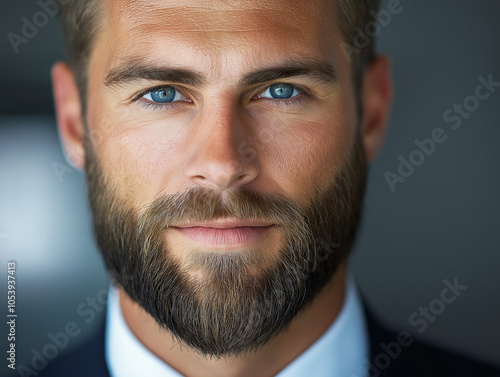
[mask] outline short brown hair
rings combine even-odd
[[[102,0],[66,0],[60,6],[60,18],[65,35],[69,61],[70,66],[74,72],[78,87],[82,104],[82,112],[84,117],[86,110],[87,76],[88,64],[92,46],[101,26],[102,20],[99,16],[102,12]],[[365,26],[374,19],[374,15],[378,8],[379,0],[332,0],[337,2],[339,25],[345,41],[348,45],[355,46],[355,37],[357,29],[363,30]],[[358,95],[363,82],[363,74],[365,69],[370,63],[374,56],[374,39],[372,38],[351,61],[354,84]]]
[[[375,55],[375,38],[369,38],[367,43],[363,46],[357,46],[356,39],[357,32],[365,30],[367,24],[375,20],[375,16],[378,10],[380,0],[336,0],[339,22],[339,27],[344,38],[344,42],[354,51],[359,50],[359,53],[350,53],[349,58],[351,65],[354,83],[358,98],[363,82],[363,77],[365,69],[372,61]]]

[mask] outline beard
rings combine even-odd
[[[218,191],[203,187],[194,187],[182,193],[161,196],[142,208],[133,208],[126,199],[120,197],[102,170],[91,142],[86,142],[86,172],[89,202],[93,217],[94,234],[106,267],[112,279],[164,329],[171,333],[177,342],[204,356],[217,358],[234,356],[257,350],[286,329],[297,314],[306,308],[329,281],[352,248],[358,226],[366,182],[367,164],[361,139],[358,135],[350,154],[326,189],[316,188],[307,207],[303,209],[291,199],[279,193],[265,194],[243,187],[236,188],[223,197]],[[235,251],[191,250],[182,260],[175,257],[164,240],[166,231],[173,226],[192,221],[210,221],[222,218],[258,219],[273,223],[284,236],[283,245],[269,245],[269,253],[258,252],[250,248]]]

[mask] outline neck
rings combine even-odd
[[[275,375],[311,346],[331,325],[337,317],[342,307],[345,298],[346,278],[346,266],[343,262],[332,278],[308,307],[298,313],[286,331],[278,335],[257,351],[245,353],[241,356],[229,358],[223,358],[215,360],[203,357],[186,347],[180,347],[170,333],[160,329],[155,320],[136,303],[120,288],[120,304],[124,319],[132,332],[142,344],[158,357],[183,375],[189,377],[202,375],[209,377],[242,377],[259,376],[266,377]]]

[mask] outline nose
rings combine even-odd
[[[213,106],[207,106],[208,110],[198,116],[193,127],[192,140],[190,144],[192,147],[185,170],[187,178],[198,185],[219,189],[227,189],[245,185],[253,181],[259,174],[258,156],[254,152],[249,154],[248,151],[251,147],[250,142],[252,138],[248,120],[237,105],[228,104]]]

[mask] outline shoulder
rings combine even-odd
[[[369,335],[370,349],[370,359],[368,365],[370,377],[423,377],[442,376],[467,377],[471,376],[500,377],[500,369],[489,366],[468,358],[462,357],[423,343],[412,338],[408,332],[403,331],[397,334],[384,329],[367,310],[365,310]]]

